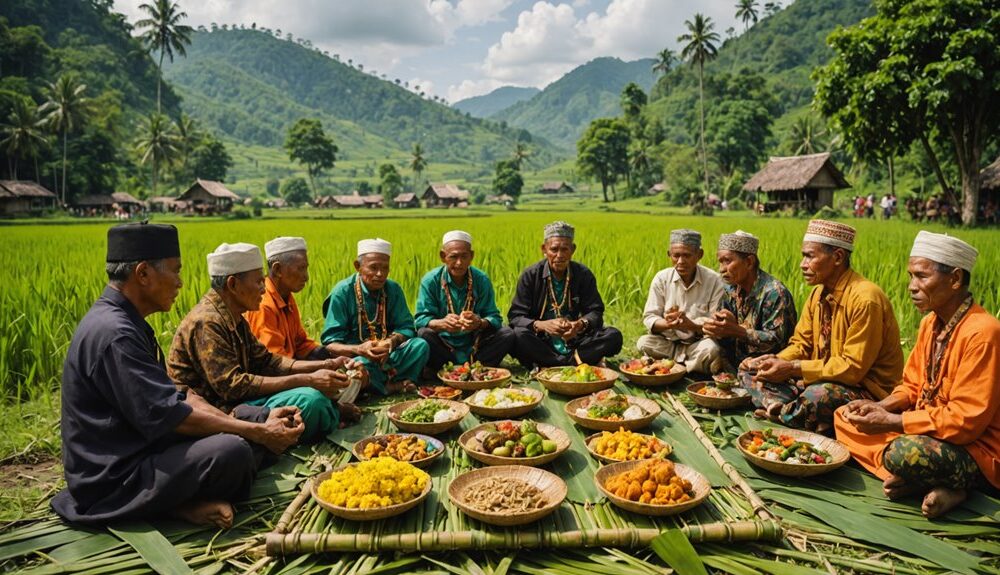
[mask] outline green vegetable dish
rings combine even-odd
[[[555,441],[551,440],[539,431],[534,421],[527,420],[519,423],[515,421],[504,421],[482,430],[475,436],[480,446],[478,451],[500,457],[529,458],[554,453],[558,447]]]

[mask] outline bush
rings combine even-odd
[[[840,210],[833,208],[829,206],[824,206],[813,215],[813,219],[833,219],[842,218],[843,214]]]
[[[240,208],[235,208],[231,211],[223,215],[225,219],[238,220],[252,219],[252,215],[251,211],[242,207],[238,207]]]

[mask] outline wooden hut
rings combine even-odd
[[[394,204],[396,208],[420,208],[420,199],[413,193],[401,193],[394,200]]]
[[[771,157],[766,165],[743,186],[743,190],[755,193],[757,203],[767,212],[790,209],[796,209],[810,213],[814,213],[824,206],[832,207],[834,190],[851,187],[843,175],[831,160],[829,152],[816,154],[787,157]]]
[[[234,203],[241,201],[240,197],[225,187],[222,183],[208,180],[197,179],[195,183],[177,199],[186,202],[195,213],[206,214],[224,213],[230,211]]]
[[[664,182],[659,182],[648,188],[645,194],[649,196],[654,196],[661,193],[665,191],[666,187]]]
[[[421,198],[424,200],[427,207],[463,207],[462,204],[468,206],[469,192],[460,188],[454,184],[436,183],[431,183],[425,190]]]
[[[570,194],[574,192],[573,187],[563,181],[558,182],[545,182],[538,190],[538,194]]]
[[[994,162],[989,165],[980,172],[980,184],[978,218],[985,223],[994,224],[1000,222],[1000,156]]]
[[[36,182],[20,180],[0,180],[0,216],[15,216],[35,214],[43,210],[55,208],[59,197]]]

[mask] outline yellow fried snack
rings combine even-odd
[[[420,495],[430,480],[427,473],[409,464],[387,457],[378,457],[371,460],[362,462],[334,473],[319,485],[318,494],[320,498],[333,505],[341,507],[366,509],[384,507],[404,503]]]
[[[615,460],[624,461],[649,458],[669,454],[670,446],[654,437],[636,433],[621,428],[614,433],[604,432],[599,436],[592,440],[591,447],[597,454]]]
[[[646,461],[631,471],[623,472],[611,477],[604,486],[606,490],[615,495],[629,500],[656,505],[670,505],[682,503],[690,500],[693,493],[691,483],[677,475],[674,463],[665,460],[651,459]]]

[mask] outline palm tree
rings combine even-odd
[[[736,7],[736,18],[743,21],[745,28],[745,33],[749,27],[748,22],[752,21],[755,25],[758,20],[757,4],[756,0],[738,0]]]
[[[668,48],[663,48],[657,55],[656,62],[652,68],[653,73],[667,74],[673,67],[677,60],[676,56],[672,50]]]
[[[532,154],[531,150],[529,149],[527,145],[520,141],[516,142],[512,158],[518,170],[521,170],[522,164],[527,163],[528,159]]]
[[[3,138],[0,142],[0,148],[4,149],[9,159],[12,163],[11,172],[13,179],[17,180],[17,160],[30,158],[34,160],[36,183],[39,177],[37,160],[40,149],[48,146],[48,142],[42,129],[43,123],[38,114],[38,107],[29,98],[15,100],[13,109],[8,117],[8,122],[0,126],[0,134]]]
[[[137,152],[140,156],[140,163],[144,165],[152,163],[152,197],[156,197],[156,191],[158,172],[162,164],[169,163],[175,160],[179,155],[178,137],[173,125],[167,117],[161,114],[151,114],[141,127],[141,135],[135,144]]]
[[[410,167],[414,174],[414,190],[419,183],[421,174],[426,168],[428,164],[422,145],[418,143],[412,147]]]
[[[713,31],[714,24],[710,18],[699,13],[694,16],[694,21],[688,20],[684,22],[689,32],[678,37],[678,42],[685,44],[681,53],[682,58],[697,66],[699,74],[700,126],[700,143],[704,172],[705,194],[708,194],[708,169],[704,133],[704,105],[703,72],[704,64],[716,57],[717,53],[716,43],[720,41],[717,33]]]
[[[827,130],[811,115],[806,115],[798,118],[792,126],[789,137],[791,145],[794,147],[794,154],[798,155],[803,154],[810,154],[827,151],[831,145],[827,140]]]
[[[148,28],[141,36],[150,51],[155,50],[159,52],[159,66],[157,82],[157,113],[161,113],[161,92],[163,59],[165,55],[173,62],[175,52],[182,56],[186,56],[185,46],[191,43],[190,35],[193,31],[191,27],[179,23],[188,14],[179,10],[179,4],[170,0],[154,0],[153,4],[142,4],[139,8],[150,16],[135,23],[137,28]]]
[[[45,114],[44,122],[46,126],[54,132],[62,135],[62,170],[61,201],[65,204],[66,196],[67,149],[68,134],[76,129],[85,120],[90,108],[90,99],[84,96],[86,85],[77,82],[74,76],[64,75],[59,77],[55,83],[51,83],[48,87],[47,101],[39,108],[39,112]]]

